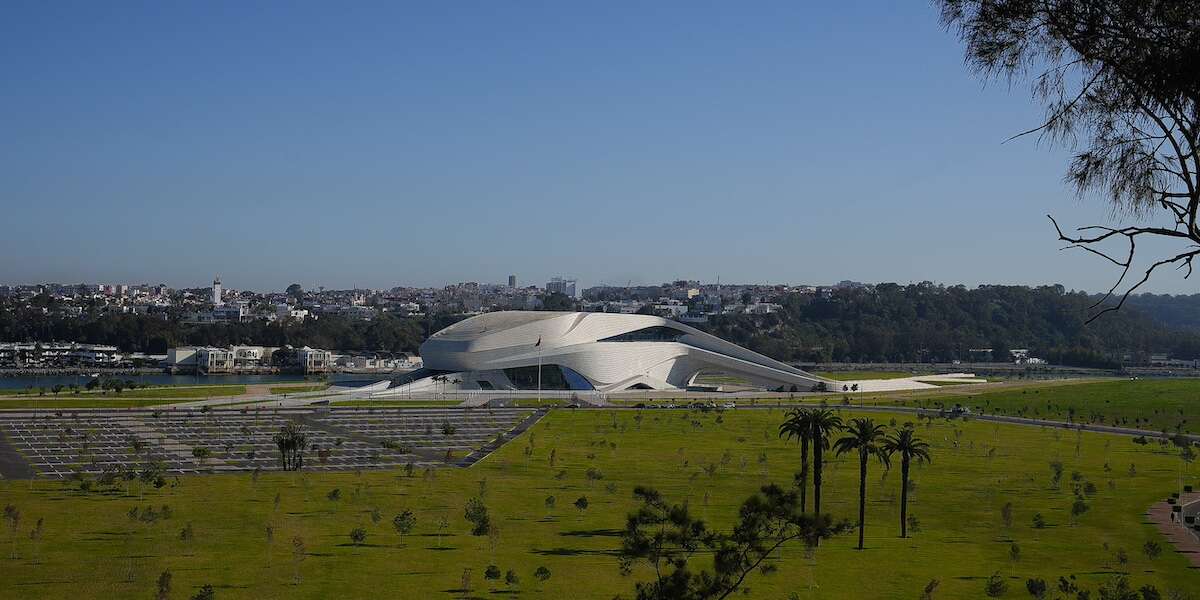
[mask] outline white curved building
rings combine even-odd
[[[643,389],[677,389],[689,387],[702,372],[727,373],[764,388],[809,391],[820,383],[834,383],[682,324],[656,316],[600,313],[503,311],[471,317],[435,333],[419,348],[425,367],[413,377],[375,395],[394,395],[438,389],[483,390],[593,390],[604,392]]]

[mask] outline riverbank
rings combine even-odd
[[[101,378],[112,377],[131,380],[140,385],[159,387],[168,386],[285,384],[326,382],[342,385],[355,385],[387,379],[388,375],[372,375],[335,373],[324,376],[305,376],[298,374],[242,375],[224,374],[200,375],[168,375],[159,370],[148,373],[112,373],[100,372]],[[92,378],[85,374],[45,375],[0,377],[0,396],[7,390],[19,390],[50,389],[57,385],[68,387],[72,385],[83,387]]]

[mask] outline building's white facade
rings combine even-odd
[[[737,376],[763,388],[808,391],[823,383],[834,383],[682,324],[658,316],[603,313],[503,311],[483,314],[461,321],[434,334],[420,346],[427,377],[392,387],[379,395],[397,395],[429,389],[498,390],[533,389],[592,390],[603,392],[643,389],[677,389],[689,387],[702,372],[717,372]]]

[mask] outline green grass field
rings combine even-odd
[[[149,398],[80,396],[73,397],[65,396],[58,398],[50,396],[43,398],[18,398],[8,399],[0,398],[0,409],[29,409],[46,410],[80,408],[129,408],[151,406],[174,403],[177,399]]]
[[[82,399],[107,398],[119,398],[200,399],[211,397],[238,396],[246,393],[246,385],[216,385],[212,386],[169,386],[142,388],[131,390],[123,390],[120,394],[110,391],[97,390],[93,391],[81,390],[78,395],[66,390],[56,396],[48,390],[44,395],[30,394],[27,389],[10,395],[15,398],[29,398],[33,396],[40,398],[66,400],[73,398]],[[9,392],[0,392],[1,397]]]
[[[910,377],[914,375],[912,373],[892,371],[826,371],[813,373],[818,376],[838,381],[866,380],[877,379],[892,379]]]
[[[186,598],[207,582],[216,588],[218,598],[457,598],[464,567],[472,570],[472,597],[585,598],[627,597],[643,571],[622,577],[614,555],[635,484],[652,484],[720,528],[729,527],[741,500],[767,481],[789,483],[798,461],[796,448],[775,435],[782,410],[750,410],[708,414],[680,411],[555,411],[521,437],[470,469],[442,469],[429,476],[406,477],[400,472],[265,474],[256,481],[248,475],[185,476],[175,488],[84,493],[63,482],[0,481],[0,498],[22,511],[14,560],[0,560],[0,598],[153,598],[156,578],[165,568],[173,572],[173,598]],[[981,422],[920,424],[918,433],[933,444],[934,463],[915,468],[911,513],[920,520],[919,530],[908,540],[898,538],[898,470],[888,474],[873,463],[868,478],[867,550],[855,551],[853,535],[831,540],[809,558],[800,547],[786,547],[773,575],[751,577],[749,598],[784,598],[794,591],[802,598],[916,598],[932,578],[941,581],[936,598],[983,598],[983,579],[997,571],[1010,582],[1008,597],[1024,597],[1024,578],[1071,576],[1092,590],[1117,570],[1130,571],[1135,587],[1150,583],[1162,590],[1200,590],[1200,572],[1188,569],[1185,558],[1168,551],[1152,562],[1138,551],[1146,540],[1164,541],[1141,517],[1148,505],[1178,488],[1180,465],[1175,455],[1131,443],[1129,438]],[[825,507],[836,516],[850,518],[856,510],[857,470],[854,459],[836,457],[826,469]],[[1078,525],[1070,525],[1071,478],[1058,490],[1050,485],[1051,459],[1098,487]],[[481,494],[500,532],[497,540],[470,536],[462,511],[468,498]],[[523,582],[510,593],[482,577],[489,563],[518,572]],[[169,505],[174,516],[148,525],[126,517],[130,508]],[[416,531],[401,540],[389,525],[393,516],[406,508],[417,514]],[[352,546],[348,533],[358,526],[368,531],[364,546]],[[1000,508],[1008,501],[1014,504],[1012,527],[1003,525]],[[43,517],[44,540],[32,542],[27,533]],[[554,573],[543,585],[531,575],[542,564]],[[13,537],[0,531],[0,550],[8,557]],[[590,483],[583,474],[590,467],[602,470],[604,479]],[[302,561],[294,561],[292,539],[303,539]],[[1032,528],[1033,513],[1043,514],[1049,526]],[[1114,557],[1119,548],[1129,555],[1129,564],[1121,567]],[[581,495],[591,502],[584,512],[571,505]],[[1013,542],[1022,549],[1018,562],[1008,558]],[[179,537],[188,523],[195,534],[189,541]],[[333,488],[341,489],[341,501],[326,499]],[[548,510],[543,499],[556,496],[556,507]],[[718,465],[711,478],[700,467]],[[291,584],[297,569],[302,583]]]
[[[303,385],[291,385],[273,386],[269,388],[269,394],[289,394],[311,392],[320,391],[328,388],[330,384]]]
[[[430,408],[451,407],[458,406],[462,402],[457,400],[344,400],[340,401],[331,401],[330,406],[347,407],[372,408]]]
[[[1037,386],[1020,389],[989,391],[974,395],[946,398],[931,395],[914,400],[879,398],[879,404],[896,401],[910,405],[935,405],[939,402],[951,404],[958,403],[984,410],[990,414],[1016,415],[1051,420],[1109,424],[1159,431],[1200,433],[1200,379],[1145,379],[1141,380],[1118,380],[1057,386]]]

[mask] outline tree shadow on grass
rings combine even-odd
[[[456,547],[444,546],[430,546],[423,549],[434,551],[447,551],[456,550]]]
[[[623,530],[615,529],[595,529],[593,530],[575,530],[559,532],[559,536],[576,537],[618,537],[623,534]]]
[[[471,594],[471,590],[455,589],[447,589],[441,591],[444,593],[456,595],[462,600],[487,600],[484,597],[471,595],[469,596],[465,594]]]
[[[583,555],[606,556],[616,556],[620,553],[614,550],[595,550],[572,548],[561,548],[541,549],[533,549],[532,553],[544,556],[578,556]]]
[[[60,584],[69,584],[75,582],[71,579],[52,580],[46,579],[48,580],[40,580],[21,582],[6,582],[6,585],[17,586],[38,586]]]

